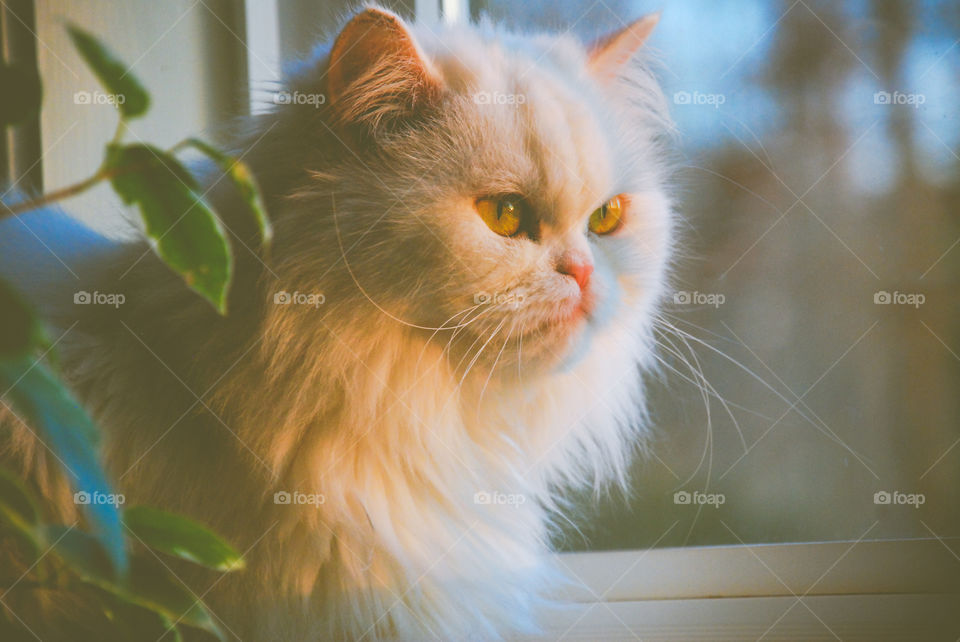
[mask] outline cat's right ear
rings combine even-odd
[[[591,71],[603,81],[609,81],[613,79],[620,73],[621,69],[644,45],[659,21],[660,13],[654,13],[638,19],[618,30],[599,39],[589,47],[588,65]]]
[[[351,19],[338,36],[330,52],[326,77],[327,100],[343,124],[364,125],[372,129],[405,118],[412,117],[435,101],[441,90],[441,82],[401,18],[391,12],[377,8],[368,8]]]

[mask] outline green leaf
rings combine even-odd
[[[113,573],[105,553],[97,540],[88,534],[74,528],[56,526],[48,528],[47,538],[57,555],[69,565],[81,579],[116,595],[126,601],[158,613],[170,624],[179,623],[202,629],[224,640],[224,635],[202,602],[189,591],[167,568],[154,558],[143,555],[130,556],[129,572],[119,577]]]
[[[137,506],[124,511],[122,515],[123,522],[134,534],[143,543],[152,548],[216,570],[225,572],[241,569],[246,565],[239,553],[215,534],[199,524],[185,517],[146,506]]]
[[[263,247],[269,247],[273,236],[273,232],[259,186],[252,172],[247,164],[236,158],[222,152],[204,141],[195,138],[191,138],[184,142],[195,148],[213,160],[224,173],[232,180],[244,202],[253,216],[257,225]]]
[[[173,622],[178,622],[204,630],[224,640],[223,633],[199,598],[189,591],[167,568],[154,558],[146,556],[134,556],[131,561],[131,571],[123,587],[123,595],[130,601],[163,614]]]
[[[59,525],[48,525],[43,528],[43,535],[46,545],[52,548],[61,559],[80,577],[99,586],[113,586],[118,577],[104,548],[95,537],[74,527]]]
[[[38,112],[41,106],[42,98],[42,88],[40,78],[35,70],[22,65],[5,65],[0,61],[0,93],[4,98],[0,102],[0,126],[15,124],[24,120]]]
[[[115,190],[126,203],[138,205],[148,235],[160,257],[174,270],[183,276],[188,286],[212,303],[222,315],[226,313],[228,289],[232,273],[232,254],[221,224],[214,213],[199,194],[199,186],[183,165],[168,153],[148,145],[109,145],[107,155],[107,172],[113,172],[111,182]]]
[[[0,280],[0,332],[0,359],[13,359],[25,356],[45,342],[44,333],[32,310],[12,286]]]
[[[118,596],[104,594],[104,614],[113,624],[121,635],[119,639],[132,640],[155,640],[159,642],[182,642],[182,637],[174,622],[167,615],[127,601]]]
[[[122,62],[113,55],[96,37],[74,25],[68,25],[67,29],[73,44],[107,91],[117,97],[116,103],[122,115],[127,118],[135,118],[146,113],[150,104],[149,94],[139,81]]]
[[[0,360],[0,390],[6,391],[6,396],[32,429],[39,431],[44,443],[62,463],[74,489],[91,497],[105,497],[113,493],[99,462],[97,452],[98,434],[95,426],[80,405],[43,364],[26,356],[12,360]],[[127,562],[118,510],[115,504],[96,501],[90,501],[82,506],[91,525],[107,552],[115,568],[122,572]]]
[[[0,520],[4,521],[9,524],[28,537],[30,541],[36,543],[38,538],[39,512],[31,496],[20,479],[15,477],[8,471],[0,468]]]

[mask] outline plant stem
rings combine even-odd
[[[46,194],[40,197],[11,205],[3,203],[0,212],[0,218],[8,216],[15,216],[79,194],[89,189],[106,178],[115,173],[100,169],[92,176],[80,182]]]
[[[80,194],[104,180],[110,179],[118,175],[135,172],[143,169],[143,165],[108,169],[104,163],[92,176],[87,179],[36,198],[10,205],[0,201],[0,219],[10,216],[16,216]],[[165,153],[172,154],[191,145],[191,139],[186,139],[167,149]],[[110,144],[118,144],[125,130],[125,121],[121,119],[113,139]]]
[[[39,197],[11,205],[4,203],[0,200],[0,219],[10,216],[14,216],[81,194],[103,180],[110,178],[120,173],[131,171],[127,168],[120,168],[113,170],[106,170],[106,160],[91,177],[82,181],[49,193]],[[126,121],[122,116],[118,121],[114,135],[109,144],[114,145],[119,144],[126,131]]]

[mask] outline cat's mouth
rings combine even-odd
[[[596,307],[596,299],[591,296],[583,296],[563,303],[557,311],[551,313],[546,317],[522,332],[524,338],[558,338],[568,334],[573,335],[583,325],[589,323],[593,317],[593,313]]]
[[[566,361],[572,353],[580,351],[584,347],[580,341],[591,334],[587,329],[597,319],[598,297],[592,293],[579,294],[552,300],[527,301],[525,306],[482,318],[480,323],[468,323],[462,332],[455,331],[452,337],[437,339],[444,344],[451,362],[457,370],[491,367],[515,373],[521,364],[524,371],[549,369],[557,363]]]

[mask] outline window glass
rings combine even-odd
[[[954,2],[780,2],[753,0],[731,3],[696,0],[663,4],[606,0],[598,3],[473,1],[473,15],[485,13],[515,26],[569,29],[583,36],[604,33],[648,11],[664,9],[651,41],[679,134],[678,210],[682,218],[683,254],[663,319],[675,328],[661,334],[662,375],[652,381],[652,449],[635,466],[629,500],[619,493],[580,495],[583,516],[563,528],[559,543],[568,548],[629,548],[650,546],[947,536],[960,535],[960,219],[960,125],[956,107],[960,102],[960,7]]]

